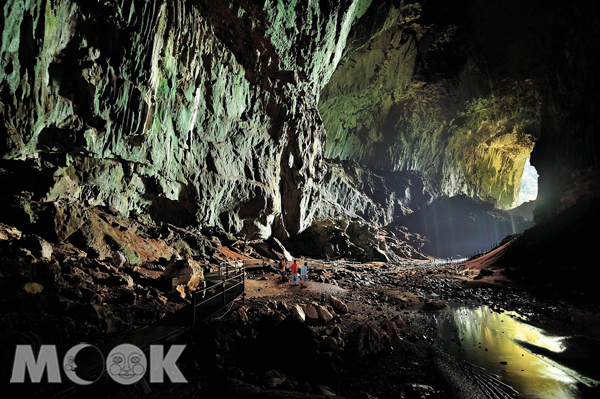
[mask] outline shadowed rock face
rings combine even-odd
[[[464,22],[468,17],[468,8],[458,2],[451,7],[460,10],[450,22],[442,12],[436,13],[430,4],[411,4],[383,9],[371,8],[367,16],[373,18],[376,31],[341,64],[323,91],[319,107],[326,125],[328,137],[326,156],[355,159],[374,169],[401,170],[418,170],[439,184],[446,195],[465,194],[493,201],[510,207],[518,193],[525,161],[533,146],[533,133],[539,130],[539,96],[531,82],[517,80],[490,82],[489,75],[473,52],[471,38]]]
[[[341,55],[350,26],[366,6],[359,1],[337,1],[330,4],[282,2],[120,0],[116,2],[11,0],[3,7],[0,82],[1,96],[0,157],[15,161],[9,168],[19,171],[22,158],[33,159],[53,183],[32,199],[41,202],[80,201],[88,205],[108,205],[125,214],[149,213],[154,220],[182,226],[221,226],[228,230],[251,235],[288,237],[309,225],[318,196],[317,185],[322,176],[321,163],[324,131],[316,106],[319,91],[334,70]],[[24,191],[35,192],[34,183]]]
[[[321,183],[321,199],[315,213],[315,219],[321,219],[343,217],[350,219],[362,219],[379,227],[389,225],[396,218],[418,209],[430,203],[440,195],[440,191],[433,182],[426,179],[418,172],[393,172],[379,171],[375,172],[353,161],[324,160],[327,170]]]
[[[533,148],[532,163],[540,173],[540,197],[537,212],[540,219],[564,209],[586,194],[598,195],[589,187],[598,168],[598,146],[593,145],[598,115],[598,82],[593,73],[598,51],[598,6],[593,1],[569,2],[535,0],[525,4],[515,1],[474,1],[405,3],[401,6],[371,6],[363,19],[371,20],[371,25],[357,25],[348,39],[349,51],[322,93],[319,106],[327,131],[326,156],[357,160],[374,169],[418,170],[437,183],[446,195],[464,194],[494,202],[504,207],[512,205],[519,190],[524,163]]]

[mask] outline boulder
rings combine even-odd
[[[302,309],[305,315],[305,322],[310,325],[317,325],[319,321],[319,315],[316,309],[313,305],[309,304],[305,304],[307,305],[302,305]]]
[[[47,241],[40,237],[36,235],[30,235],[25,240],[26,244],[26,248],[30,251],[33,256],[45,259],[50,259],[53,253],[53,248],[51,244]]]
[[[352,348],[354,351],[360,357],[377,354],[382,352],[391,348],[391,338],[387,333],[378,327],[371,323],[360,325],[354,333],[352,339]]]
[[[272,241],[274,242],[276,250],[277,250],[283,254],[283,256],[287,262],[292,262],[294,259],[284,246],[277,238],[273,237],[272,236]]]
[[[249,319],[248,315],[246,311],[247,308],[243,306],[238,309],[237,309],[232,313],[232,317],[236,320],[244,325],[248,323]]]
[[[7,241],[16,240],[20,239],[22,235],[21,231],[14,227],[1,223],[0,224],[0,241]]]
[[[399,333],[398,325],[394,322],[390,320],[387,319],[382,321],[381,325],[381,329],[391,338],[398,337]]]
[[[41,293],[44,289],[44,288],[41,284],[34,282],[29,282],[31,283],[26,283],[23,288],[24,291],[30,294],[36,294]]]
[[[345,303],[340,299],[334,296],[333,295],[330,299],[332,305],[334,309],[338,312],[343,313],[347,313],[348,311],[348,307],[346,303]]]
[[[64,201],[57,201],[53,203],[54,207],[53,212],[54,231],[55,231],[57,241],[62,242],[78,230],[80,229],[87,219],[87,211],[80,203],[69,203],[63,200]]]
[[[304,323],[306,319],[306,316],[304,311],[300,305],[296,304],[291,307],[290,311],[290,315],[293,317],[297,318],[300,322]]]
[[[435,311],[443,309],[447,306],[446,302],[441,300],[437,300],[435,301],[427,302],[423,305],[422,310],[425,311]]]
[[[113,286],[111,287],[119,286],[134,287],[134,283],[133,279],[130,275],[123,273],[117,273],[114,275],[109,277],[105,280],[103,282],[108,286]]]
[[[340,326],[335,326],[332,330],[330,334],[330,336],[336,338],[340,338],[342,335],[342,331]]]
[[[289,311],[287,303],[282,301],[283,302],[279,302],[277,306],[277,310],[282,311]]]
[[[324,307],[320,305],[319,304],[316,308],[318,315],[319,319],[323,324],[327,324],[331,323],[334,319],[334,316]]]
[[[185,285],[191,289],[197,289],[200,284],[204,279],[203,269],[201,264],[191,259],[185,259],[181,260],[172,260],[165,270],[163,275],[172,286]]]
[[[277,311],[273,314],[272,318],[277,324],[283,322],[286,318],[284,314],[281,312]]]
[[[176,287],[176,291],[179,292],[180,295],[182,299],[185,299],[187,295],[186,294],[185,285],[179,285]]]
[[[408,399],[419,399],[424,398],[437,397],[441,392],[436,390],[430,386],[426,385],[418,384],[414,383],[404,384],[403,390],[404,396]]]
[[[398,315],[395,316],[395,317],[390,320],[395,323],[398,328],[401,329],[405,328],[405,324],[401,317]]]
[[[332,352],[336,350],[338,346],[338,342],[336,338],[329,336],[324,336],[320,348],[321,353],[322,352]]]
[[[112,259],[111,262],[116,268],[120,268],[124,266],[128,263],[128,261],[125,255],[120,251],[114,251],[112,255]]]

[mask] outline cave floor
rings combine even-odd
[[[461,265],[442,265],[428,268],[426,263],[416,264],[409,271],[383,264],[368,264],[352,270],[316,272],[303,287],[280,282],[277,272],[252,272],[247,279],[247,299],[245,305],[234,307],[197,327],[182,339],[191,347],[203,347],[182,361],[180,366],[191,384],[138,387],[116,392],[113,397],[162,397],[167,394],[171,397],[276,398],[314,397],[381,398],[460,398],[515,397],[515,391],[497,381],[502,378],[483,371],[451,355],[442,345],[432,314],[448,312],[448,303],[483,304],[498,312],[516,311],[530,323],[562,336],[581,335],[598,340],[600,321],[595,304],[578,302],[576,298],[541,296],[505,277],[497,269],[482,273],[488,266],[482,260]],[[331,322],[315,321],[296,324],[293,309],[296,304],[328,307],[335,316]],[[338,311],[330,305],[330,296],[336,296],[348,306],[347,312]],[[596,397],[598,392],[582,387],[580,397]],[[327,337],[336,338],[333,350]],[[391,331],[385,327],[393,320],[395,327]]]
[[[404,266],[378,262],[334,270],[311,270],[306,286],[293,286],[280,280],[276,270],[247,272],[245,303],[233,305],[179,336],[176,342],[188,345],[177,365],[188,380],[187,384],[150,384],[144,379],[139,383],[126,387],[104,378],[90,387],[79,387],[77,396],[121,398],[213,398],[327,398],[459,398],[516,397],[515,391],[503,382],[502,376],[481,369],[459,358],[444,346],[447,337],[440,334],[436,315],[447,314],[458,305],[483,306],[499,314],[515,312],[529,325],[543,327],[545,331],[563,337],[583,337],[596,345],[600,338],[599,300],[576,292],[566,292],[554,287],[538,287],[506,276],[503,269],[494,266],[494,261],[504,251],[501,247],[479,258],[463,263],[444,264],[422,261],[407,262]],[[166,293],[157,282],[160,268],[137,268],[129,272],[140,284],[149,283],[147,287],[137,287],[135,300],[129,301],[123,290],[103,291],[104,305],[130,327],[120,329],[121,333],[151,322],[152,317],[161,317],[184,308],[190,301],[176,292]],[[119,337],[119,333],[95,328],[81,329],[79,321],[91,316],[84,314],[99,307],[77,308],[74,301],[69,301],[66,315],[75,322],[67,337],[97,344]],[[51,329],[40,328],[55,321],[51,305],[41,309],[41,317],[25,312],[22,319],[14,318],[13,324],[28,321],[35,337],[43,342],[54,340],[64,322]],[[578,397],[598,397],[598,392],[578,383]],[[37,306],[32,297],[20,295],[21,306]],[[594,368],[578,365],[579,371],[593,375]],[[148,317],[142,324],[133,322],[139,314]],[[21,343],[28,343],[34,335],[24,333]],[[23,391],[10,397],[29,397],[25,386]],[[2,316],[5,321],[13,320],[6,311]],[[121,292],[112,301],[108,293]],[[4,301],[4,309],[14,305]],[[10,325],[5,323],[2,328],[9,331]],[[117,332],[119,326],[113,323],[111,327]]]

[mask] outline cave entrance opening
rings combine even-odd
[[[535,167],[531,165],[530,158],[527,158],[523,172],[522,178],[522,182],[520,190],[515,205],[517,207],[527,202],[534,201],[537,199],[538,191],[538,178],[539,176]]]

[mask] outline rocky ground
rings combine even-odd
[[[426,261],[398,267],[379,263],[337,271],[314,271],[306,286],[292,286],[280,280],[276,272],[254,272],[249,275],[246,303],[224,311],[211,320],[195,328],[181,340],[190,348],[180,365],[191,385],[160,387],[143,392],[138,387],[119,394],[137,397],[162,397],[167,391],[172,397],[275,398],[315,398],[336,397],[359,398],[463,398],[514,397],[515,393],[496,378],[445,353],[435,338],[435,328],[430,312],[444,312],[448,302],[481,302],[499,310],[517,310],[531,321],[565,333],[579,332],[598,337],[600,324],[594,304],[536,296],[502,276],[500,271],[478,267],[477,260],[464,264],[435,265]]]
[[[322,270],[312,270],[306,286],[293,286],[281,281],[274,268],[248,272],[246,302],[223,310],[213,318],[189,330],[178,340],[188,346],[178,363],[189,384],[147,384],[144,380],[129,388],[101,381],[87,394],[92,397],[222,397],[227,398],[270,397],[425,398],[490,398],[489,390],[499,397],[511,397],[513,391],[493,377],[447,354],[438,341],[431,312],[446,312],[448,302],[485,304],[496,310],[514,310],[534,323],[565,334],[575,333],[595,338],[600,337],[599,300],[574,292],[569,295],[556,290],[533,289],[505,276],[504,271],[492,265],[507,247],[502,246],[469,262],[444,264],[430,261],[407,261],[397,265],[379,262]],[[0,305],[2,357],[12,358],[16,344],[55,344],[67,347],[79,342],[100,343],[113,340],[179,310],[190,302],[190,282],[172,288],[167,275],[170,269],[185,266],[191,275],[209,272],[222,261],[253,257],[269,262],[275,259],[261,257],[260,253],[284,257],[284,248],[277,243],[245,242],[219,231],[195,233],[166,226],[157,230],[138,221],[125,225],[108,213],[102,213],[102,219],[117,230],[131,232],[131,236],[114,236],[135,241],[137,249],[150,239],[164,243],[160,258],[132,264],[133,257],[117,250],[108,257],[91,238],[99,227],[92,224],[80,234],[89,245],[85,251],[70,243],[52,244],[38,236],[24,234],[12,226],[0,225],[2,252],[0,275],[2,294]],[[190,255],[181,260],[164,258],[175,248],[186,248]],[[8,381],[10,368],[2,367],[2,381]]]

